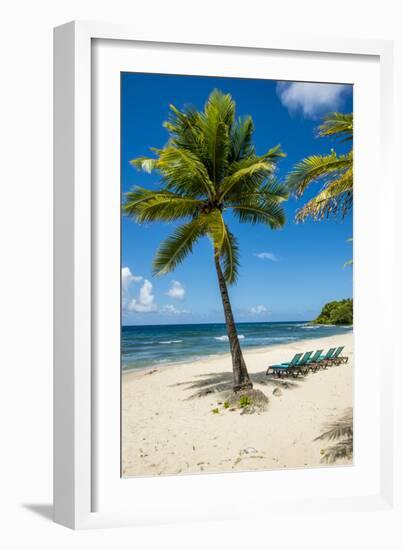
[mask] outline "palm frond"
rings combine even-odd
[[[205,219],[208,227],[207,231],[213,243],[214,253],[222,259],[224,266],[224,277],[227,283],[231,284],[235,282],[237,277],[239,264],[239,254],[238,245],[235,236],[231,233],[226,224],[220,210],[216,209],[205,216]]]
[[[212,198],[215,192],[213,184],[210,179],[206,168],[196,155],[185,149],[171,146],[167,146],[159,152],[159,157],[157,167],[163,177],[166,188],[181,194],[187,194],[196,197],[207,196]]]
[[[348,114],[345,114],[337,112],[333,112],[324,117],[323,123],[318,127],[317,132],[320,137],[331,136],[336,135],[337,137],[341,137],[345,138],[341,141],[347,141],[352,140],[353,134],[353,117],[352,113]]]
[[[255,151],[253,143],[253,138],[254,126],[252,117],[248,116],[243,118],[239,117],[234,124],[232,129],[229,159],[230,164],[255,155]]]
[[[226,226],[226,232],[224,241],[222,247],[221,252],[221,256],[223,263],[224,270],[223,271],[225,280],[228,284],[232,284],[236,282],[238,276],[239,262],[239,249],[237,241],[235,237]]]
[[[204,217],[199,217],[177,228],[172,235],[162,242],[158,250],[154,259],[153,266],[154,273],[158,275],[166,274],[171,271],[184,260],[186,256],[192,252],[193,247],[200,237],[206,234],[206,225]]]
[[[251,224],[261,223],[267,225],[273,229],[281,228],[285,222],[285,212],[281,203],[287,199],[289,194],[286,186],[274,178],[269,178],[265,183],[253,192],[243,191],[227,201],[225,208],[230,208],[241,223],[253,223]]]
[[[200,130],[200,113],[192,106],[185,106],[184,110],[180,112],[174,105],[170,104],[170,114],[168,120],[163,123],[163,126],[169,131],[171,145],[180,148],[187,150],[191,152],[200,158],[202,157],[203,145],[203,134]]]
[[[268,177],[272,174],[275,165],[269,161],[256,160],[258,161],[249,164],[249,166],[238,169],[236,172],[226,177],[223,181],[220,188],[220,197],[224,198],[232,192],[235,186],[240,190],[246,192],[253,192],[257,186],[263,182]]]
[[[315,219],[322,219],[330,214],[335,215],[341,212],[344,217],[350,209],[353,196],[352,192],[353,184],[353,170],[350,168],[339,177],[335,179],[330,179],[324,189],[320,192],[297,212],[296,221],[303,221],[309,216]]]
[[[224,94],[217,90],[213,90],[208,99],[205,105],[204,112],[200,114],[200,131],[203,136],[204,149],[206,154],[205,161],[207,165],[210,178],[216,188],[224,175],[228,164],[228,155],[230,148],[230,137],[235,114],[235,103],[229,94]]]
[[[261,223],[267,225],[273,229],[278,229],[284,226],[285,222],[285,212],[281,205],[276,201],[269,200],[264,202],[252,201],[248,202],[244,201],[241,205],[232,205],[231,207],[235,215],[241,223],[249,223],[254,224]]]
[[[329,155],[315,155],[308,157],[297,164],[287,178],[286,182],[290,189],[295,193],[297,197],[301,196],[304,192],[309,184],[321,178],[332,176],[333,174],[342,172],[351,168],[352,164],[352,152],[345,155],[337,155],[334,151]]]
[[[140,187],[136,187],[126,195],[126,200],[123,206],[123,212],[128,216],[133,218],[138,222],[167,221],[171,221],[194,216],[200,211],[203,206],[203,202],[197,199],[180,195],[167,191],[153,191]]]

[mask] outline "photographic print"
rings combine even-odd
[[[121,435],[122,476],[158,476],[352,465],[353,461],[353,86],[340,83],[291,82],[259,79],[132,73],[121,73]]]

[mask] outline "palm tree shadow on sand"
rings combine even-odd
[[[189,400],[202,397],[211,394],[224,392],[232,390],[233,384],[233,374],[230,372],[219,372],[217,373],[210,373],[198,375],[190,381],[180,382],[173,384],[174,387],[183,386],[185,390],[196,390],[184,400]],[[282,379],[272,376],[267,376],[265,371],[257,373],[250,373],[250,377],[253,383],[274,388],[279,388],[284,390],[298,388],[305,379],[304,377],[292,379]]]
[[[342,459],[349,460],[353,457],[353,408],[349,408],[344,411],[343,415],[336,420],[327,424],[325,427],[325,431],[313,441],[317,441],[321,440],[335,442],[325,449],[321,461],[325,463],[334,463],[338,460]]]

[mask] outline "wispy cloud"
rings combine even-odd
[[[176,308],[174,305],[170,304],[161,307],[159,311],[164,314],[178,315],[190,313],[189,310]]]
[[[278,259],[275,254],[268,252],[259,252],[261,253],[256,253],[254,254],[257,258],[262,259],[267,259],[273,261],[278,261]]]
[[[266,314],[269,312],[267,307],[265,305],[261,304],[256,306],[255,306],[250,309],[250,313],[254,315],[261,315]]]
[[[305,82],[279,82],[277,85],[277,93],[283,105],[287,108],[290,113],[296,113],[300,112],[305,118],[318,118],[326,112],[340,109],[346,96],[351,90],[351,86],[342,84],[311,83]]]
[[[174,280],[171,282],[171,286],[167,293],[167,295],[171,297],[172,298],[179,300],[183,300],[185,296],[185,289],[181,283],[178,281]]]

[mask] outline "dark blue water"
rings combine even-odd
[[[198,324],[194,325],[122,326],[122,366],[124,370],[136,368],[141,368],[172,363],[178,363],[190,360],[229,352],[229,346],[225,324]],[[307,339],[350,333],[353,327],[313,325],[303,322],[287,322],[271,323],[238,323],[237,327],[242,348],[268,347],[274,345]]]

